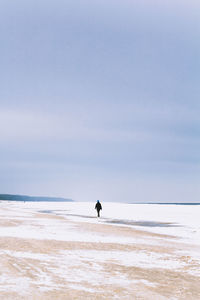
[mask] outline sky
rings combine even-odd
[[[49,0],[2,0],[0,6],[0,193],[66,197],[79,201],[100,201],[135,202],[200,202],[200,100],[200,6],[199,1],[171,0],[59,0],[55,1]]]

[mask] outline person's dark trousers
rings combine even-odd
[[[100,217],[100,211],[98,210],[97,209],[98,217]]]

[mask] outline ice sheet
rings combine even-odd
[[[118,226],[127,226],[151,232],[172,235],[180,238],[189,243],[200,245],[200,206],[178,205],[139,204],[106,203],[102,203],[103,207],[101,218],[96,219],[95,203],[87,202],[70,202],[62,203],[56,202],[52,203],[48,202],[1,202],[1,206],[5,207],[9,207],[9,210],[0,217],[6,218],[15,217],[15,219],[27,219],[30,223],[30,218],[38,211],[44,213],[50,213],[55,215],[62,216],[70,220],[93,223],[103,223]],[[57,222],[58,227],[54,228],[55,224],[55,220],[51,228],[51,223],[45,220],[49,227],[48,234],[56,237],[67,239],[66,231],[62,231]],[[38,238],[43,238],[46,233],[42,234],[42,229],[38,232],[37,230]],[[31,228],[29,228],[27,233],[23,228],[24,237],[27,237],[28,233]],[[17,236],[17,233],[13,229],[12,234]],[[8,229],[5,234],[10,234]],[[0,235],[4,235],[4,233],[0,231]],[[83,239],[87,239],[86,233]],[[82,239],[81,234],[78,238]],[[36,233],[32,232],[34,237]],[[126,241],[130,243],[134,241]],[[34,218],[32,220],[34,223]]]

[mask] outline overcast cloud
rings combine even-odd
[[[176,202],[181,201],[194,202],[200,200],[200,189],[199,185],[200,173],[200,103],[199,99],[200,89],[200,5],[198,1],[180,1],[126,0],[122,1],[86,0],[60,0],[56,1],[34,0],[4,1],[0,2],[0,142],[0,192],[39,195],[62,196],[82,201],[101,199],[103,201],[143,201]]]

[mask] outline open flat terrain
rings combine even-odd
[[[197,216],[199,208],[176,207],[166,210],[164,206],[146,206],[146,214],[142,205],[124,205],[112,203],[104,204],[102,217],[97,220],[93,203],[38,203],[8,202],[1,201],[0,209],[0,299],[93,299],[141,299],[163,300],[167,299],[196,300],[200,299],[200,262],[199,225],[191,215],[193,210]],[[188,223],[187,213],[190,213],[190,222]],[[177,214],[181,209],[180,216]],[[173,217],[170,210],[174,212]],[[159,217],[155,217],[159,212]],[[166,214],[170,215],[168,219]]]

